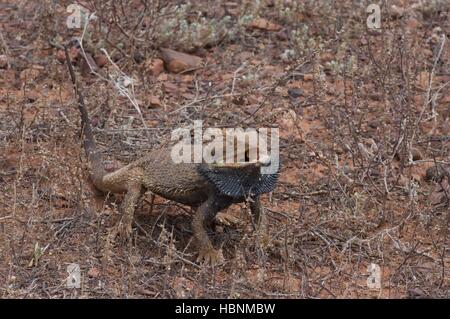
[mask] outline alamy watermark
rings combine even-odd
[[[367,270],[369,274],[368,278],[367,279],[367,287],[370,289],[380,289],[381,287],[381,269],[379,265],[374,263],[372,263],[368,265],[368,269]]]
[[[81,273],[79,264],[75,263],[72,263],[68,265],[66,271],[67,269],[68,276],[66,279],[66,284],[67,288],[74,289],[79,289],[81,286]]]
[[[180,128],[173,131],[171,137],[172,141],[178,142],[172,148],[171,153],[171,157],[174,163],[200,163],[230,165],[228,164],[259,163],[261,166],[261,174],[273,174],[277,172],[279,167],[279,132],[278,128],[249,128],[245,129],[239,128],[208,128],[203,131],[203,126],[202,121],[194,121],[193,134],[190,128]],[[270,148],[268,143],[270,137]]]
[[[370,13],[367,18],[366,22],[367,26],[368,29],[373,30],[379,30],[381,27],[381,10],[379,5],[377,4],[369,4],[371,5],[367,6],[366,11],[368,13]]]
[[[69,4],[71,5],[67,6],[66,10],[69,14],[69,15],[66,20],[66,24],[69,29],[78,29],[84,26],[87,20],[91,18],[93,18],[90,14],[89,10],[77,4]]]

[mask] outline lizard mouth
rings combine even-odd
[[[248,162],[228,163],[216,163],[210,164],[211,167],[222,168],[243,168],[252,166],[255,167],[265,167],[270,165],[270,160],[269,162],[257,161],[250,161],[252,162]]]
[[[258,160],[256,160],[248,162],[226,163],[220,162],[211,164],[212,167],[223,168],[243,168],[252,166],[255,167],[265,167],[270,166],[271,162],[271,161],[270,157],[266,156],[265,157]]]

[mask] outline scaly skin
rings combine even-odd
[[[195,164],[174,164],[171,158],[169,149],[162,149],[153,151],[142,158],[114,172],[98,177],[93,176],[93,180],[96,187],[104,192],[126,192],[125,199],[121,208],[123,215],[121,223],[124,230],[119,233],[127,238],[132,225],[134,209],[144,191],[149,191],[164,198],[168,199],[197,208],[210,197],[211,189],[210,185],[198,172]],[[208,243],[203,242],[200,246],[208,246]],[[195,236],[198,238],[205,238],[201,236]]]
[[[214,264],[221,260],[221,254],[213,245],[209,237],[208,232],[217,213],[234,203],[242,202],[247,200],[246,196],[227,196],[212,182],[207,180],[199,170],[199,164],[177,164],[172,161],[170,149],[166,148],[154,151],[122,168],[110,173],[106,173],[101,156],[96,146],[87,110],[66,49],[66,60],[75,91],[78,96],[78,106],[81,117],[82,129],[84,136],[84,146],[91,168],[91,179],[96,188],[106,193],[125,193],[125,197],[120,209],[122,217],[117,226],[116,232],[125,241],[129,239],[132,233],[132,226],[135,208],[144,193],[148,191],[170,200],[196,208],[192,221],[192,230],[200,248],[199,255],[199,260]],[[263,210],[259,200],[259,196],[251,196],[251,212],[256,218],[257,224],[261,219]],[[252,167],[247,164],[241,174],[246,174]],[[231,169],[235,171],[241,169],[239,165],[234,165]],[[259,170],[260,164],[256,163],[254,169]],[[203,173],[211,168],[203,166]],[[220,179],[220,174],[216,178]]]
[[[125,198],[121,206],[122,218],[118,226],[118,234],[126,240],[131,236],[134,208],[146,190],[163,197],[196,208],[196,212],[193,217],[192,226],[194,236],[200,246],[199,261],[214,264],[222,259],[220,252],[214,248],[208,235],[217,213],[234,203],[244,202],[246,198],[235,198],[219,194],[214,186],[207,181],[197,170],[197,164],[174,164],[170,157],[170,153],[168,149],[154,151],[140,159],[114,172],[106,174],[101,178],[92,178],[96,187],[105,192],[126,192]],[[259,224],[260,217],[262,213],[259,197],[255,196],[250,204],[251,211],[255,218],[255,222]]]

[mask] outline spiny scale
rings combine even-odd
[[[257,166],[249,166],[241,168],[218,167],[212,168],[205,164],[197,166],[200,174],[216,187],[220,194],[238,198],[247,197],[251,195],[256,196],[261,194],[270,192],[275,188],[278,177],[278,173],[272,174],[260,174],[261,167]]]

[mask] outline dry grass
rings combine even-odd
[[[65,9],[70,1],[34,3],[24,1],[1,4],[3,24],[0,52],[8,57],[9,68],[0,71],[0,295],[5,298],[23,297],[54,298],[69,297],[92,298],[122,297],[341,298],[449,297],[448,282],[449,177],[436,181],[426,179],[426,170],[436,164],[449,167],[450,54],[448,37],[450,33],[449,4],[445,1],[430,1],[420,7],[413,6],[421,1],[391,1],[382,8],[382,31],[378,36],[367,31],[365,6],[349,1],[307,1],[287,9],[289,1],[261,1],[260,7],[247,0],[241,4],[201,1],[190,7],[174,8],[176,1],[134,1],[126,7],[119,1],[86,1],[86,6],[96,12],[98,19],[90,23],[83,43],[94,56],[104,47],[120,69],[136,81],[135,93],[145,127],[136,108],[108,82],[90,74],[80,75],[99,144],[110,164],[129,162],[147,150],[167,143],[172,129],[202,118],[210,126],[280,127],[282,166],[280,183],[272,195],[264,198],[269,224],[269,245],[265,246],[252,234],[246,206],[230,207],[229,212],[243,221],[238,227],[218,225],[216,239],[224,244],[225,263],[211,270],[196,264],[190,229],[190,212],[187,208],[159,198],[150,215],[148,198],[138,207],[133,242],[128,246],[106,246],[107,229],[116,221],[120,196],[97,195],[89,183],[79,135],[78,114],[66,67],[55,58],[57,50],[48,43],[65,41],[82,32],[65,28]],[[159,46],[168,46],[202,56],[207,63],[201,70],[179,75],[164,72],[156,78],[150,75],[146,61],[157,56]],[[79,263],[82,273],[81,289],[66,288],[67,264]],[[370,263],[378,264],[382,271],[382,289],[368,289],[366,282]],[[273,32],[248,28],[248,22],[260,16],[282,26],[281,31]],[[110,63],[97,72],[106,78],[116,70]],[[161,107],[148,108],[150,96],[161,100]],[[400,18],[391,5],[403,6],[408,8]],[[300,96],[293,98],[292,89],[301,89]]]

